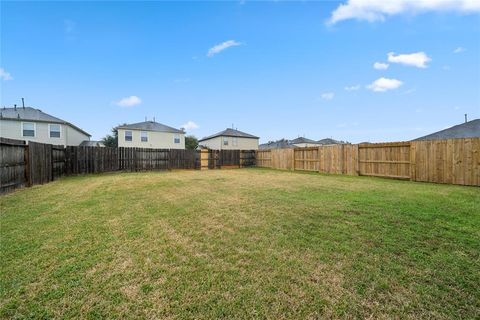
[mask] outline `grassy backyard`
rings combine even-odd
[[[0,318],[7,318],[244,318],[378,318],[471,319],[480,317],[480,188],[417,183],[374,178],[307,174],[257,169],[108,174],[70,177],[45,185],[17,191],[1,197]]]

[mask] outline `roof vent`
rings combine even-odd
[[[17,118],[20,119],[20,114],[17,114]]]
[[[16,110],[17,106],[18,105],[14,104],[14,110]]]
[[[24,97],[23,99],[22,97],[22,106],[24,110],[25,108]]]

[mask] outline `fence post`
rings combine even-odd
[[[208,164],[209,160],[209,150],[207,149],[201,149],[200,152],[200,169],[203,170],[208,170],[209,168]]]
[[[414,142],[410,142],[409,157],[410,165],[409,163],[410,179],[411,181],[415,181],[416,179],[416,143]]]
[[[26,143],[24,153],[25,171],[25,180],[27,187],[30,187],[32,185],[31,182],[31,177],[30,173],[31,169],[30,167],[31,165],[29,153],[29,145],[27,144]]]

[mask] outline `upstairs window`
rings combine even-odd
[[[238,146],[238,138],[237,137],[233,137],[232,140],[232,145],[234,146]]]
[[[179,134],[175,134],[174,138],[174,142],[175,144],[179,144],[180,142],[180,136]]]
[[[61,136],[61,128],[60,124],[49,124],[49,134],[50,138],[60,138]]]
[[[125,141],[130,141],[131,143],[132,139],[132,131],[125,131]]]
[[[148,142],[148,132],[144,131],[142,131],[141,134],[141,142]]]
[[[35,137],[35,123],[25,122],[23,123],[22,124],[22,133],[23,137]]]
[[[229,137],[223,137],[223,144],[224,146],[228,146],[229,143],[228,138]]]

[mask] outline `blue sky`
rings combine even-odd
[[[155,117],[158,122],[177,127],[190,123],[188,133],[201,137],[217,132],[233,125],[239,129],[260,136],[262,141],[303,136],[315,139],[331,137],[352,142],[407,140],[463,122],[465,112],[472,119],[480,117],[480,7],[472,0],[447,0],[443,6],[427,1],[420,6],[408,0],[392,0],[394,7],[373,6],[359,0],[322,2],[76,2],[1,2],[1,105],[21,104],[21,97],[25,97],[26,104],[71,122],[91,133],[94,139],[100,139],[116,124],[138,122]]]

